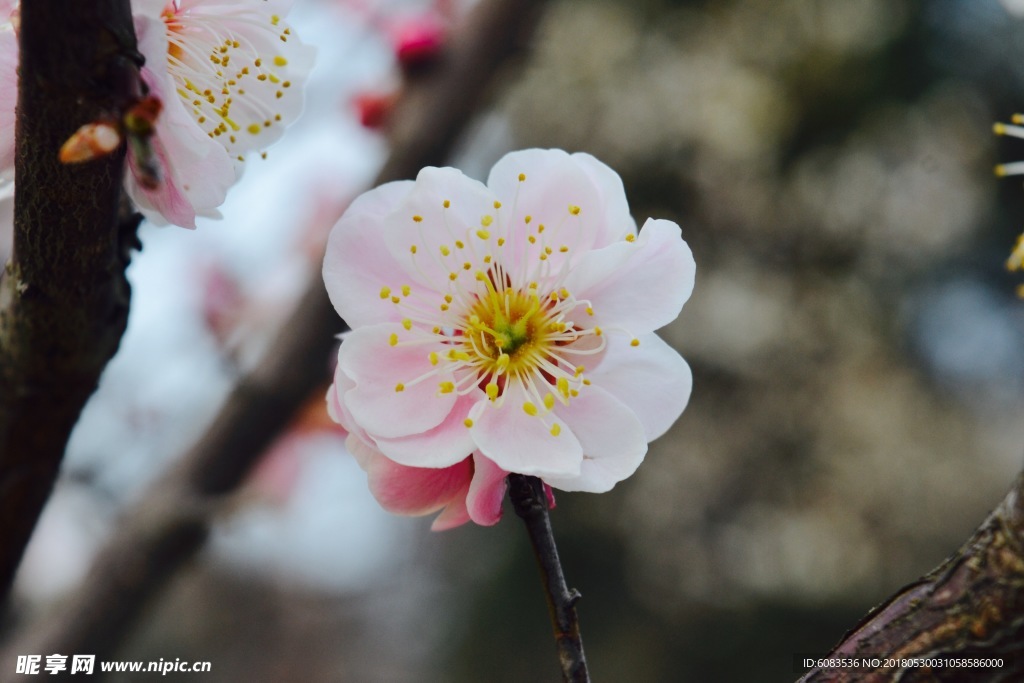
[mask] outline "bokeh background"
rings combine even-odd
[[[635,218],[668,218],[679,222],[699,264],[694,296],[663,335],[690,361],[695,377],[692,402],[671,432],[654,444],[639,472],[606,495],[561,494],[552,517],[569,582],[584,594],[579,609],[591,672],[600,681],[793,681],[796,653],[825,653],[866,611],[957,548],[1008,489],[1024,455],[1024,307],[1003,264],[1024,222],[1024,190],[1019,179],[995,179],[992,165],[1024,158],[1024,141],[993,137],[991,124],[1024,107],[1024,25],[996,0],[590,0],[554,1],[528,58],[465,135],[452,162],[478,178],[509,149],[536,146],[591,152],[621,173]],[[291,19],[297,33],[320,50],[303,119],[232,190],[220,221],[203,221],[196,232],[146,226],[130,274],[134,289],[128,334],[74,435],[61,481],[26,558],[4,634],[38,619],[61,619],[61,601],[72,592],[121,511],[198,436],[241,371],[252,366],[309,272],[318,269],[325,235],[342,208],[367,185],[388,152],[386,137],[360,124],[359,102],[399,86],[391,40],[404,21],[460,15],[465,3],[298,0]],[[366,493],[365,479],[314,398],[293,430],[276,444],[221,519],[203,555],[176,578],[120,653],[125,659],[210,660],[214,670],[203,681],[547,681],[559,677],[545,605],[525,533],[510,509],[499,526],[430,533],[428,520],[390,517]]]

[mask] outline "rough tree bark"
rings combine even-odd
[[[83,124],[117,112],[134,92],[137,80],[135,39],[128,0],[98,0],[89,3],[54,0],[33,0],[20,5],[20,77],[17,123],[14,252],[0,283],[0,603],[4,599],[39,514],[53,486],[70,432],[105,366],[118,347],[127,319],[129,289],[125,274],[127,256],[121,245],[118,216],[124,149],[84,165],[62,165],[57,158],[60,145]]]
[[[798,683],[887,683],[894,680],[903,683],[992,683],[1024,680],[1024,474],[1020,475],[1003,501],[960,549],[929,574],[902,589],[858,623],[826,657],[835,659],[882,658],[882,667],[838,668],[814,668],[803,676]],[[916,658],[1002,658],[1003,666],[944,667],[884,666],[884,660],[912,660]]]
[[[141,498],[138,506],[124,513],[123,521],[96,560],[87,578],[57,619],[49,619],[13,640],[0,655],[0,671],[11,670],[17,653],[86,652],[107,660],[165,582],[202,547],[213,512],[224,502],[313,391],[320,391],[328,376],[329,355],[343,326],[329,301],[319,272],[311,278],[299,303],[256,370],[241,380],[208,430],[175,468],[164,476]],[[393,151],[375,183],[414,177],[422,166],[442,163],[465,124],[486,99],[495,74],[524,48],[539,18],[543,0],[489,0],[478,5],[451,41],[439,63],[409,84],[403,96],[392,131]]]

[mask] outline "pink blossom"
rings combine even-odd
[[[301,112],[303,84],[312,66],[314,49],[301,43],[283,19],[291,3],[284,0],[143,0],[133,3],[139,48],[147,60],[141,76],[151,93],[163,101],[163,111],[157,120],[153,148],[165,176],[158,189],[149,189],[139,180],[138,159],[128,159],[133,171],[126,184],[129,194],[146,216],[155,222],[194,227],[196,216],[218,217],[217,209],[237,176],[235,162],[244,160],[246,154],[264,148],[276,141]]]
[[[591,156],[552,150],[527,150],[506,155],[492,170],[486,186],[450,168],[425,168],[414,181],[390,182],[363,195],[352,204],[330,235],[324,266],[325,285],[337,311],[353,329],[342,343],[328,402],[331,415],[350,431],[350,451],[359,451],[378,499],[385,508],[409,515],[445,509],[437,524],[497,521],[507,472],[538,476],[548,485],[567,491],[605,492],[637,470],[650,442],[665,432],[686,407],[692,382],[689,366],[653,332],[676,318],[692,290],[696,265],[676,223],[651,219],[637,232],[618,175]]]
[[[196,216],[216,217],[227,192],[238,176],[238,165],[248,153],[262,150],[277,140],[301,112],[304,83],[312,66],[314,50],[300,41],[283,18],[290,6],[289,0],[137,0],[132,5],[140,52],[147,58],[140,75],[148,90],[163,103],[151,142],[154,158],[163,176],[158,186],[149,188],[140,158],[129,153],[126,190],[147,218],[159,224],[171,223],[194,229]],[[17,38],[11,22],[4,19],[16,3],[0,0],[0,129],[0,179],[13,176],[14,112],[16,85]]]
[[[0,183],[13,178],[15,130],[15,109],[17,97],[17,80],[18,46],[16,34],[9,18],[14,5],[6,0],[0,0]]]

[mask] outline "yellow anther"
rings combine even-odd
[[[591,380],[584,378],[582,381],[583,384],[587,386],[590,386],[591,384]]]
[[[387,299],[391,295],[391,291],[389,287],[385,286],[380,289],[380,299]]]
[[[411,287],[408,285],[403,285],[401,288],[402,295],[405,296],[409,296],[411,293]]]
[[[398,336],[396,333],[392,333],[389,338],[389,345],[393,347],[397,345],[398,343]]]
[[[537,406],[530,402],[525,402],[523,405],[523,409],[528,415],[533,416],[538,416],[538,411]]]
[[[275,26],[279,24],[280,18],[277,14],[271,16],[271,24]]]
[[[549,393],[544,398],[544,404],[546,409],[549,410],[553,409],[555,404],[556,399],[554,395]]]
[[[449,256],[451,252],[450,251],[449,247],[445,246],[446,245],[441,245],[439,249],[442,256]]]
[[[507,369],[511,360],[509,355],[505,353],[501,353],[496,362],[499,371],[503,371]]]
[[[505,239],[503,238],[499,238],[497,241],[497,246],[501,247],[502,246],[505,244]]]
[[[547,260],[548,256],[546,253],[542,253],[539,257],[539,260],[543,261]]]
[[[286,58],[282,56],[275,56],[273,61],[276,66],[281,67],[286,66],[288,63]]]
[[[396,296],[391,296],[391,299],[392,303],[397,304],[401,301],[400,297]]]
[[[407,331],[412,329],[412,322],[409,318],[402,320],[402,325]]]
[[[993,123],[992,129],[994,134],[999,135],[1004,135],[1006,131],[1006,125],[1000,122]]]
[[[406,386],[402,383],[398,383],[395,387],[395,392],[398,393],[404,391],[405,387]]]
[[[452,359],[461,361],[468,362],[472,360],[471,356],[467,353],[463,351],[452,351],[450,355]]]
[[[466,246],[465,245],[461,240],[456,240],[455,245],[458,249],[462,249]]]
[[[520,173],[518,177],[518,180],[521,182],[525,181],[526,177],[525,175],[526,174]]]
[[[529,235],[528,237],[528,241],[532,244],[536,243],[536,237],[532,235]]]
[[[476,281],[483,281],[487,279],[486,274],[482,271],[477,271],[475,277]]]
[[[550,434],[555,437],[559,436],[561,429],[559,424],[556,423],[552,425],[550,430]]]
[[[634,347],[636,347],[640,345],[640,340],[635,338],[631,340],[630,345]]]
[[[579,206],[573,205],[569,205],[569,210],[570,214],[575,215],[579,215],[580,211],[581,210]]]
[[[492,256],[490,255],[486,255],[483,260],[484,260],[485,263],[490,264],[492,260]]]
[[[530,282],[528,286],[528,289],[535,290],[539,287],[537,282]]]
[[[593,329],[596,336],[601,336],[603,333],[602,328],[601,330],[600,326],[595,326]]]
[[[449,305],[445,303],[442,303],[439,308],[443,312],[449,310]]]
[[[565,398],[569,398],[569,387],[568,380],[564,377],[559,377],[556,383],[557,391]]]
[[[585,310],[587,314],[593,316],[594,314],[594,310],[591,306],[587,306]]]
[[[544,248],[544,253],[548,255],[552,254],[553,250],[550,246],[548,246]]]
[[[449,294],[445,294],[444,297],[445,302],[450,303],[453,301],[453,297]]]
[[[481,229],[476,232],[476,234],[480,239],[485,240],[489,239],[490,235],[488,231]]]
[[[574,377],[579,377],[585,370],[585,366],[581,365],[575,368]]]
[[[625,240],[630,243],[635,242],[636,238],[636,235],[632,233],[626,235]]]
[[[430,352],[428,357],[431,364],[435,366],[439,363],[439,354],[435,351]]]
[[[565,253],[569,251],[569,247],[565,245],[562,245],[559,249],[559,250],[561,253]]]
[[[472,428],[474,423],[472,419],[468,418],[466,418],[463,423],[464,424],[466,428]]]
[[[994,167],[994,172],[997,177],[1005,177],[1008,173],[1006,167],[1003,165],[998,165]]]
[[[570,392],[571,397],[578,397],[579,395],[579,391],[575,389],[571,389]]]
[[[499,388],[497,384],[493,381],[488,383],[485,387],[485,391],[487,396],[489,400],[494,401],[497,397],[499,392]]]
[[[567,289],[563,287],[559,290],[559,294],[561,298],[566,299],[570,297],[570,294]]]
[[[416,254],[417,252],[417,247],[415,244],[410,246],[410,253],[412,254]]]
[[[422,222],[423,219],[422,216],[417,214],[412,217],[413,221],[416,222]]]
[[[501,202],[496,200],[495,202],[494,200],[493,206],[496,210],[501,208],[502,205]]]
[[[537,233],[539,234],[544,232],[545,228],[544,224],[539,224],[537,229]]]
[[[449,381],[439,383],[439,387],[440,393],[445,394],[452,393],[455,387],[453,383]]]
[[[524,222],[527,224],[531,223],[532,219],[532,216],[530,215],[526,215],[524,218]]]
[[[489,227],[493,221],[493,216],[489,215],[485,215],[481,217],[481,225],[485,227]]]
[[[261,129],[259,125],[254,123],[255,124],[251,124],[247,127],[247,131],[251,134],[255,135],[259,133]]]
[[[472,264],[469,262],[464,262],[463,267],[463,269],[468,271],[472,268]]]

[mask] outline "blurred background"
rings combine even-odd
[[[995,179],[993,164],[1024,159],[1024,141],[993,137],[992,124],[1024,108],[1024,25],[996,0],[645,0],[641,2],[562,0],[551,4],[531,55],[464,136],[453,164],[480,179],[507,150],[535,146],[590,152],[622,174],[635,218],[669,218],[679,222],[699,264],[694,296],[664,335],[691,364],[695,377],[692,402],[670,433],[653,444],[639,472],[606,495],[561,494],[552,518],[568,580],[584,594],[579,609],[591,672],[598,681],[793,681],[795,653],[824,653],[871,607],[934,566],[961,544],[1009,489],[1024,454],[1024,308],[1003,263],[1024,223],[1024,192],[1019,179]],[[405,26],[458,18],[466,3],[298,0],[290,20],[299,36],[320,49],[302,120],[232,190],[220,221],[203,221],[196,232],[146,226],[130,274],[134,290],[128,334],[74,435],[61,480],[28,552],[3,633],[36,619],[55,619],[121,512],[200,435],[238,374],[253,365],[310,271],[319,270],[323,240],[341,209],[369,183],[389,149],[377,126],[398,83],[394,44]],[[499,526],[431,533],[428,519],[402,519],[380,511],[316,395],[293,429],[266,454],[200,557],[176,578],[121,652],[123,659],[211,660],[203,681],[554,681],[559,675],[543,595],[525,533],[510,509]]]

